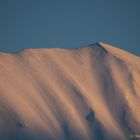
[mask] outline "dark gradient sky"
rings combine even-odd
[[[0,51],[9,52],[15,52],[25,48],[54,47],[62,47],[71,48],[78,47],[86,45],[100,41],[114,45],[121,48],[129,51],[135,54],[140,56],[140,0],[0,0]]]

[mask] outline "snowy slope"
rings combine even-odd
[[[140,134],[140,58],[122,50],[103,43],[96,43],[86,47],[75,49],[61,49],[57,48],[49,49],[45,48],[39,49],[28,49],[15,54],[0,53],[0,140],[128,140],[131,133]]]

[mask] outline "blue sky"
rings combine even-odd
[[[99,41],[114,45],[118,47],[133,53],[140,56],[140,47],[139,43],[140,39],[140,0],[0,0],[0,51],[9,52],[16,52],[25,48],[39,48],[52,47],[73,48],[83,46],[94,43]]]

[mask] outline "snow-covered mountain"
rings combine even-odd
[[[28,49],[14,54],[0,53],[0,140],[128,140],[130,134],[140,134],[140,57],[134,55],[122,50],[103,43],[96,43],[86,47],[75,49],[46,48],[38,49]]]

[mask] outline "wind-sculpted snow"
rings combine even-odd
[[[128,140],[131,133],[132,134],[140,134],[140,64],[140,58],[124,51],[102,43],[97,43],[78,49],[61,49],[57,48],[49,49],[45,48],[39,49],[28,49],[18,53],[12,54],[0,53],[0,140]]]

